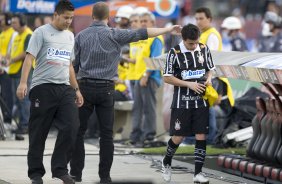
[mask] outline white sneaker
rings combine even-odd
[[[163,159],[162,162],[162,175],[163,179],[167,182],[170,182],[171,180],[171,166],[168,165],[164,165],[163,163]]]
[[[205,183],[209,183],[209,179],[206,178],[202,172],[199,173],[195,176],[193,176],[193,182],[196,183],[202,183],[200,184],[204,183],[207,184]]]

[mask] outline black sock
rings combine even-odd
[[[168,144],[166,154],[163,160],[164,165],[169,165],[171,166],[172,159],[176,151],[179,146],[179,143],[178,145],[173,142],[171,138],[168,142]]]
[[[196,140],[195,151],[194,149],[195,161],[195,174],[193,175],[196,175],[201,172],[202,172],[202,167],[204,163],[206,154],[206,140]]]

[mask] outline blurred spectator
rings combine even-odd
[[[264,19],[265,24],[264,25],[261,37],[259,37],[258,42],[258,50],[261,52],[282,52],[282,35],[281,31],[282,23],[282,18],[279,16],[274,12],[273,12],[267,11],[269,12],[266,12]],[[267,29],[266,31],[264,30]]]
[[[43,21],[41,17],[36,17],[34,20],[33,30],[34,30],[39,27],[43,25]]]
[[[146,70],[146,65],[143,58],[152,57],[150,58],[159,56],[163,53],[164,47],[164,40],[162,36],[158,36],[156,37],[147,39],[142,46],[142,51],[137,57],[136,65],[135,66],[137,78],[140,80],[136,82],[134,89],[134,102],[132,114],[132,131],[130,137],[131,143],[141,147],[145,141],[153,141],[156,133],[156,92],[157,88],[161,85],[161,80],[162,80],[160,71],[156,70]],[[155,27],[156,19],[154,15],[150,12],[146,12],[140,16],[141,24],[143,28],[151,28]]]
[[[221,27],[227,31],[227,35],[229,39],[232,49],[232,51],[248,51],[247,45],[244,38],[241,36],[240,31],[242,28],[242,24],[239,18],[232,16],[224,19],[222,25],[221,23]]]
[[[31,29],[26,25],[27,23],[25,15],[18,13],[19,14],[14,14],[12,18],[12,26],[18,33],[14,40],[13,41],[11,49],[11,54],[7,61],[7,63],[9,67],[8,73],[12,80],[12,88],[13,102],[16,107],[17,107],[17,111],[19,116],[19,128],[17,132],[18,134],[23,133],[23,134],[27,133],[28,129],[29,111],[30,102],[27,95],[23,100],[19,100],[16,96],[16,91],[18,86],[20,82],[21,71],[23,62],[26,54],[26,50],[32,33]],[[30,80],[29,78],[29,84],[30,82],[31,78]]]
[[[52,22],[52,17],[50,16],[45,16],[43,19],[43,24],[48,24]]]
[[[205,7],[201,7],[196,10],[195,19],[196,19],[196,23],[199,28],[201,32],[200,41],[200,43],[206,44],[209,48],[211,50],[218,50],[218,51],[222,50],[222,41],[221,36],[217,30],[212,26],[212,15],[210,9]]]
[[[115,21],[117,24],[117,26],[116,27],[121,29],[125,29],[129,28],[130,24],[129,19],[131,15],[133,12],[133,8],[131,6],[125,5],[126,6],[121,6],[118,10],[115,17]]]
[[[8,109],[4,108],[3,104],[1,104],[1,109],[3,113],[4,117],[4,122],[7,123],[11,124],[11,116],[13,105],[13,100],[11,84],[11,79],[7,73],[7,57],[9,57],[11,50],[13,40],[17,33],[14,30],[11,26],[12,20],[12,14],[7,12],[8,13],[1,13],[0,16],[0,26],[2,33],[1,31],[0,38],[0,82],[1,96],[6,104],[8,108]]]
[[[277,14],[281,13],[280,12],[280,9],[278,4],[276,3],[279,1],[275,0],[268,0],[264,2],[266,3],[265,4],[264,8],[265,8],[264,14],[269,11],[273,12]]]
[[[134,86],[136,82],[138,79],[136,76],[136,70],[135,68],[136,58],[139,52],[141,52],[142,48],[142,45],[143,41],[139,41],[137,42],[133,42],[129,44],[129,57],[125,56],[122,59],[128,63],[128,67],[127,80],[129,80],[129,93],[132,100],[134,97]],[[130,16],[130,28],[133,29],[137,29],[141,28],[140,16],[139,12],[149,11],[145,9],[142,8],[144,7],[139,7],[134,10],[135,13]]]

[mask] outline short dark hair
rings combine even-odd
[[[57,14],[62,14],[66,11],[74,11],[75,8],[74,7],[72,3],[68,0],[61,0],[56,4],[55,8],[55,12],[59,13]]]
[[[26,25],[27,25],[27,20],[26,16],[22,13],[16,13],[14,14],[13,14],[12,18],[18,18],[21,28],[22,27]]]
[[[188,24],[183,27],[181,32],[183,40],[187,40],[187,39],[191,40],[195,40],[199,39],[200,35],[200,31],[198,27],[196,25],[192,24]]]
[[[196,12],[197,13],[204,13],[206,17],[211,19],[212,21],[212,15],[210,9],[205,7],[201,7],[197,9]]]
[[[108,18],[109,18],[109,8],[107,4],[103,2],[98,2],[93,5],[92,13],[92,17],[99,20],[104,20]]]

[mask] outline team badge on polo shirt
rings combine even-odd
[[[34,105],[34,107],[38,108],[40,106],[40,102],[39,99],[36,99]]]
[[[181,128],[180,124],[182,123],[177,119],[175,122],[175,128],[174,126],[175,130],[180,130]]]

